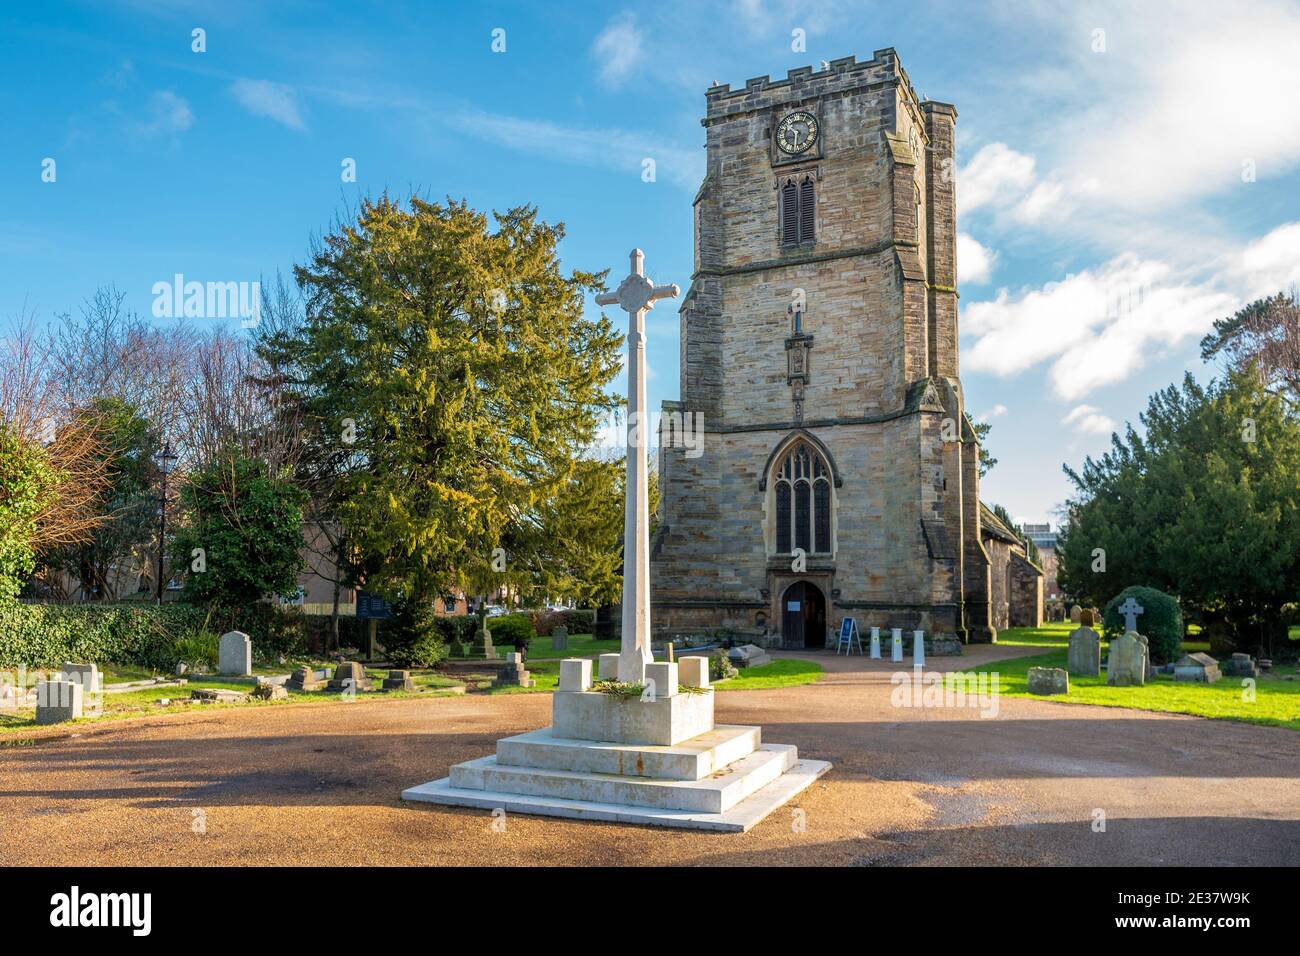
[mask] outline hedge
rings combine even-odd
[[[1137,631],[1148,638],[1151,661],[1154,665],[1174,662],[1179,656],[1184,633],[1184,625],[1178,601],[1170,595],[1154,588],[1130,585],[1110,600],[1103,611],[1103,624],[1107,640],[1113,640],[1125,632],[1125,621],[1118,609],[1130,596],[1144,609],[1136,622]]]
[[[67,661],[140,666],[155,670],[170,670],[178,662],[177,642],[195,639],[205,631],[218,634],[235,628],[250,634],[255,657],[262,661],[301,653],[304,636],[300,616],[270,604],[256,604],[242,609],[210,609],[182,603],[164,605],[118,604],[94,605],[40,605],[0,602],[0,666],[56,667]]]

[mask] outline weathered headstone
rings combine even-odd
[[[248,699],[249,694],[233,690],[223,689],[204,688],[191,690],[191,699],[204,703],[242,703]]]
[[[372,689],[373,685],[372,681],[366,677],[363,665],[359,662],[351,661],[346,661],[339,664],[335,670],[333,677],[327,684],[327,689],[331,691],[347,692],[349,691],[358,692]]]
[[[80,682],[65,680],[42,680],[37,683],[35,720],[37,724],[52,724],[81,718],[83,714],[84,687]]]
[[[729,649],[728,657],[732,664],[739,668],[747,668],[765,665],[771,660],[766,651],[756,645],[748,644]]]
[[[386,691],[415,691],[416,687],[409,670],[389,670],[388,677],[383,680],[381,690]]]
[[[218,653],[218,674],[226,675],[249,676],[252,670],[251,653],[251,639],[247,634],[237,631],[230,631],[220,637]]]
[[[1082,608],[1078,604],[1071,606],[1070,613],[1070,622],[1077,624],[1081,623]]]
[[[568,647],[568,634],[566,626],[560,625],[553,629],[551,635],[551,644],[552,650],[566,650]]]
[[[1175,664],[1174,677],[1176,681],[1186,682],[1213,683],[1222,678],[1218,662],[1207,654],[1198,652],[1186,654]]]
[[[1229,659],[1220,665],[1221,674],[1225,676],[1259,678],[1260,669],[1252,657],[1245,653],[1233,653]]]
[[[103,691],[103,682],[102,675],[94,663],[80,663],[66,662],[62,665],[59,679],[80,683],[86,696]]]
[[[535,680],[531,678],[530,672],[524,666],[521,654],[516,651],[505,654],[505,665],[493,681],[493,686],[512,686],[531,687],[535,686]]]
[[[1028,689],[1030,693],[1041,695],[1049,695],[1066,694],[1069,690],[1069,683],[1067,671],[1061,668],[1031,667],[1028,672]]]
[[[1146,681],[1148,660],[1147,651],[1136,632],[1129,631],[1110,642],[1107,667],[1107,684],[1113,686],[1143,686]]]
[[[486,618],[484,618],[481,627],[476,631],[467,654],[468,657],[492,660],[498,659],[498,655],[493,645],[490,632]]]
[[[277,700],[289,698],[288,691],[285,686],[264,681],[260,681],[251,692],[251,696],[258,699],[265,700]]]
[[[1079,622],[1081,626],[1091,628],[1095,626],[1097,620],[1091,609],[1082,609]]]
[[[1069,674],[1077,676],[1099,676],[1101,655],[1100,651],[1101,639],[1099,634],[1089,626],[1084,625],[1072,631],[1069,636],[1067,668]]]
[[[295,668],[286,684],[287,688],[303,691],[317,691],[327,686],[327,680],[321,679],[313,668],[306,666]]]

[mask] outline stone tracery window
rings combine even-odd
[[[776,553],[789,554],[797,547],[809,554],[828,554],[832,552],[831,490],[831,472],[822,456],[804,440],[792,445],[776,466],[774,478]]]

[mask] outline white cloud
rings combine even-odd
[[[1013,295],[1004,287],[991,301],[973,303],[964,309],[963,327],[976,341],[962,353],[964,368],[1007,376],[1055,358],[1049,379],[1056,394],[1072,401],[1103,385],[1124,380],[1158,354],[1208,330],[1214,319],[1232,311],[1236,297],[1211,285],[1181,277],[1166,263],[1141,259],[1130,253],[1114,258],[1096,271],[1091,270]]]
[[[1000,141],[983,146],[958,174],[956,189],[959,217],[989,203],[1005,203],[1023,196],[1035,182],[1035,158],[1011,148]]]
[[[1300,221],[1280,225],[1264,236],[1248,244],[1242,252],[1238,266],[1243,277],[1245,288],[1245,298],[1252,300],[1284,290],[1294,285],[1300,285]]]
[[[987,421],[993,418],[998,417],[1007,413],[1008,407],[1004,404],[998,403],[986,411],[981,413],[975,417],[975,420],[980,422]]]
[[[637,25],[635,15],[630,12],[624,12],[611,19],[594,41],[591,50],[592,56],[596,60],[598,72],[602,81],[611,86],[621,86],[642,61],[644,56],[641,31]]]
[[[175,135],[188,129],[193,125],[194,117],[188,101],[169,90],[156,92],[150,97],[146,109],[149,118],[135,126],[137,131],[142,136],[151,136],[160,134]]]
[[[1107,53],[1091,54],[1077,44],[1080,85],[1087,90],[1087,108],[1062,112],[1058,140],[1062,169],[1079,196],[1126,208],[1153,208],[1246,186],[1241,179],[1243,160],[1254,160],[1261,179],[1281,174],[1300,164],[1300,98],[1272,93],[1300,89],[1300,9],[1291,4],[1260,3],[1247,6],[1185,3],[1144,4],[1143,17],[1128,7],[1112,9]],[[1081,11],[1069,29],[1078,31],[1083,20],[1097,20],[1100,10]]]
[[[981,284],[988,281],[998,254],[984,246],[967,233],[958,232],[956,239],[956,254],[959,285],[967,283]]]
[[[231,94],[251,113],[271,119],[291,129],[302,130],[305,126],[294,89],[289,86],[264,80],[241,79],[235,81],[230,88]]]
[[[1096,406],[1081,404],[1074,408],[1061,420],[1062,424],[1073,427],[1075,431],[1084,434],[1108,435],[1115,431],[1117,426],[1115,421],[1101,412]]]

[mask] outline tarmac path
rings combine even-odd
[[[765,741],[797,744],[802,755],[832,761],[831,772],[747,834],[721,834],[511,815],[502,831],[486,811],[403,804],[401,789],[446,775],[449,764],[490,753],[497,738],[549,724],[550,694],[457,697],[204,710],[34,731],[25,745],[0,737],[0,856],[6,864],[85,864],[783,865],[1300,865],[1300,734],[1284,729],[1130,710],[1001,698],[996,718],[981,717],[979,707],[904,708],[891,705],[890,663],[815,654],[828,673],[816,684],[770,691],[719,692],[716,707],[718,722],[761,724]],[[931,659],[932,669],[956,669],[1037,649],[985,647],[958,658]]]

